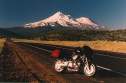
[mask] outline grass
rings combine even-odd
[[[85,45],[87,45],[94,49],[107,51],[116,52],[126,53],[126,42],[116,41],[103,41],[99,40],[95,41],[47,41],[33,40],[16,40],[14,41],[20,42],[35,43],[46,44],[61,45],[66,46],[79,47],[77,46],[81,47]]]
[[[5,39],[1,38],[3,39],[0,39],[0,54],[4,45]]]

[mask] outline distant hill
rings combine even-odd
[[[74,41],[81,40],[108,40],[115,41],[113,40],[120,41],[126,41],[126,30],[89,30],[91,29],[87,30],[71,29],[67,27],[61,27],[63,26],[58,27],[60,26],[53,28],[55,27],[50,27],[49,26],[42,28],[38,28],[34,29],[30,28],[16,27],[12,28],[0,29],[0,35],[7,37],[19,38],[34,39],[49,40],[70,40]]]
[[[3,37],[17,37],[18,35],[14,32],[10,31],[6,29],[0,28],[0,36]]]

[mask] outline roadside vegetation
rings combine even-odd
[[[2,38],[0,40],[0,54],[2,50],[4,45],[5,40],[6,39]]]
[[[106,29],[92,30],[88,29],[90,30],[71,29],[70,27],[63,27],[57,26],[59,27],[47,27],[32,29],[20,27],[10,28],[6,29],[2,29],[0,30],[0,34],[4,37],[19,39],[22,39],[19,41],[26,42],[33,42],[31,43],[37,42],[42,43],[57,44],[66,45],[75,46],[79,46],[86,45],[90,46],[95,49],[104,50],[106,50],[118,52],[126,52],[126,29],[122,30],[110,30]],[[24,39],[26,40],[21,40]],[[29,41],[30,40],[32,41]],[[34,40],[36,41],[33,41]]]
[[[5,29],[1,31],[0,30],[0,34],[3,34],[1,35],[7,37],[11,38],[30,39],[48,40],[55,40],[70,41],[90,41],[103,40],[107,41],[105,40],[112,41],[126,41],[126,29],[122,30],[105,30],[103,29],[99,30],[101,29],[97,30],[84,30],[76,29],[72,29],[68,27],[62,28],[64,27],[56,27],[54,28],[50,27],[47,27],[43,28],[30,29],[24,28],[13,28]]]
[[[25,40],[19,39],[14,39],[15,42],[21,42],[32,43],[47,44],[57,45],[68,46],[77,47],[81,47],[85,45],[87,45],[94,49],[107,51],[116,52],[126,53],[126,42],[116,41],[103,41],[99,40],[95,41],[48,41],[34,40],[27,40],[23,39]]]

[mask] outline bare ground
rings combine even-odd
[[[65,83],[66,79],[65,81],[62,77],[55,75],[55,73],[50,70],[46,65],[42,64],[40,64],[34,57],[33,59],[32,53],[27,51],[27,50],[12,43],[8,42],[3,49],[2,54],[0,57],[0,82],[32,82],[34,83],[39,82],[46,83],[44,82],[49,83],[59,83],[60,80],[60,83]]]
[[[20,61],[18,57],[14,55],[10,49],[10,47],[9,49],[6,45],[3,49],[2,53],[0,57],[0,66],[1,64],[0,69],[0,82],[25,82],[34,81],[35,79],[34,78],[25,67],[23,63]]]

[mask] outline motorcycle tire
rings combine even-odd
[[[86,64],[83,66],[83,72],[86,76],[91,77],[95,75],[96,73],[96,65],[94,63],[90,63],[90,65]]]
[[[64,71],[64,67],[61,66],[62,60],[57,60],[54,64],[54,68],[56,72],[60,73]]]

